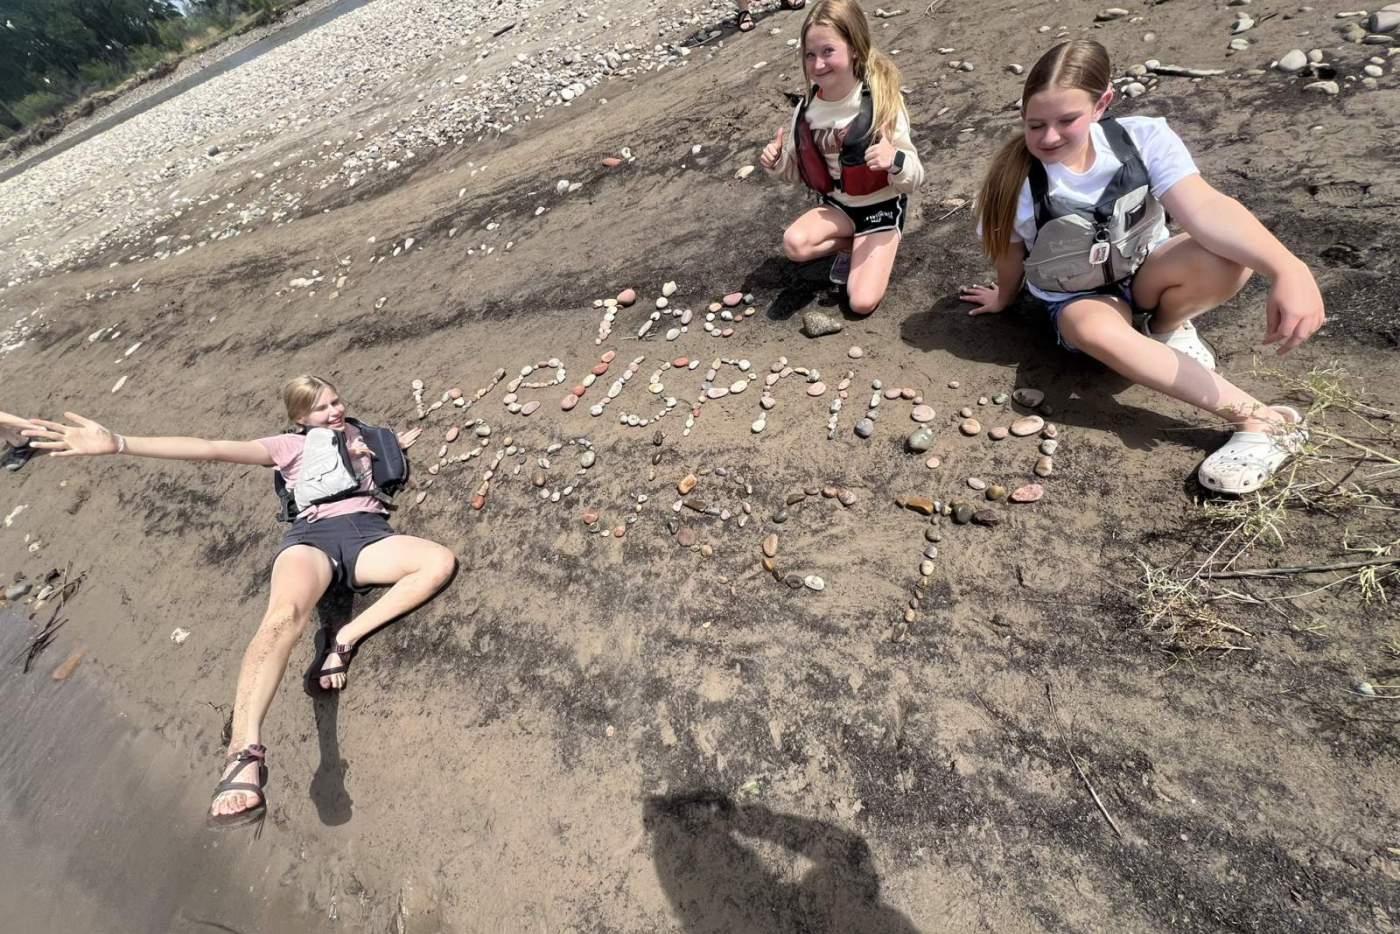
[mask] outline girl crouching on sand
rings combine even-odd
[[[324,592],[332,584],[362,593],[379,586],[391,588],[378,600],[333,634],[324,629],[317,634],[315,658],[305,677],[307,689],[343,689],[356,645],[368,634],[423,604],[446,584],[456,569],[453,552],[434,542],[395,533],[388,527],[386,499],[408,476],[402,450],[417,440],[420,428],[399,435],[349,419],[336,389],[327,380],[305,375],[289,381],[282,391],[287,413],[298,431],[250,441],[207,440],[187,437],[126,437],[74,413],[64,413],[71,425],[35,419],[38,428],[26,432],[35,447],[50,449],[55,456],[121,454],[190,461],[217,461],[277,468],[284,518],[293,523],[283,539],[272,567],[269,606],[244,656],[238,680],[227,766],[215,790],[208,818],[213,826],[234,826],[258,820],[266,813],[267,768],[259,731],[295,644]]]
[[[898,71],[891,59],[872,47],[867,20],[854,0],[815,0],[802,28],[800,46],[808,91],[795,110],[790,126],[779,131],[760,156],[764,168],[772,175],[790,183],[802,182],[821,195],[822,204],[798,217],[784,233],[784,253],[796,263],[836,254],[829,278],[845,288],[850,311],[868,316],[885,295],[907,212],[908,196],[923,180],[924,172],[911,139]]]
[[[1235,296],[1255,270],[1271,279],[1265,343],[1281,342],[1280,354],[1307,340],[1324,322],[1323,302],[1311,272],[1238,202],[1216,191],[1201,178],[1186,147],[1161,117],[1103,117],[1113,98],[1107,52],[1093,40],[1074,40],[1052,47],[1028,73],[1021,100],[1023,131],[1003,146],[985,177],[978,204],[982,244],[998,270],[996,286],[973,285],[962,292],[974,315],[1003,311],[1025,286],[1067,350],[1087,353],[1124,377],[1223,418],[1237,428],[1227,444],[1204,460],[1197,473],[1203,486],[1214,491],[1241,495],[1262,486],[1308,437],[1298,412],[1286,406],[1267,406],[1215,373],[1214,355],[1198,335],[1190,320]],[[1172,238],[1168,233],[1164,208],[1186,231]]]

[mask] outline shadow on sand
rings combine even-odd
[[[867,843],[859,836],[829,823],[774,812],[758,804],[739,804],[719,792],[703,791],[646,798],[643,820],[651,839],[658,876],[682,930],[690,934],[775,934],[791,932],[841,932],[845,934],[917,934],[917,929],[902,913],[880,901],[880,884]],[[801,877],[779,871],[780,862],[760,856],[759,849],[783,849],[782,863],[807,866]]]

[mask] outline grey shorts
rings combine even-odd
[[[384,514],[367,512],[342,515],[311,522],[299,520],[286,532],[277,554],[295,545],[309,545],[323,552],[330,561],[333,573],[332,584],[357,593],[367,593],[372,587],[354,585],[354,570],[360,553],[366,546],[395,535]]]

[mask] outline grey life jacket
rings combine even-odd
[[[1127,131],[1116,119],[1106,118],[1099,123],[1120,166],[1096,205],[1086,206],[1049,196],[1049,180],[1041,161],[1032,158],[1028,178],[1035,210],[1037,237],[1025,263],[1026,282],[1048,292],[1093,292],[1135,274],[1166,227],[1166,212],[1151,194],[1148,170]]]
[[[352,417],[345,420],[357,429],[371,452],[374,489],[362,492],[347,446],[345,433],[326,428],[312,428],[305,432],[306,441],[297,482],[289,489],[280,471],[274,471],[274,487],[280,502],[279,519],[290,523],[302,512],[313,506],[360,495],[373,496],[388,505],[392,497],[407,481],[409,473],[407,460],[392,429],[369,426]]]

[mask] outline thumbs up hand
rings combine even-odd
[[[866,149],[865,158],[867,167],[873,171],[887,171],[892,167],[896,151],[896,147],[890,142],[882,130],[875,141]]]
[[[774,170],[782,154],[784,137],[784,130],[780,128],[777,132],[774,140],[765,147],[761,155],[761,163],[766,170]]]

